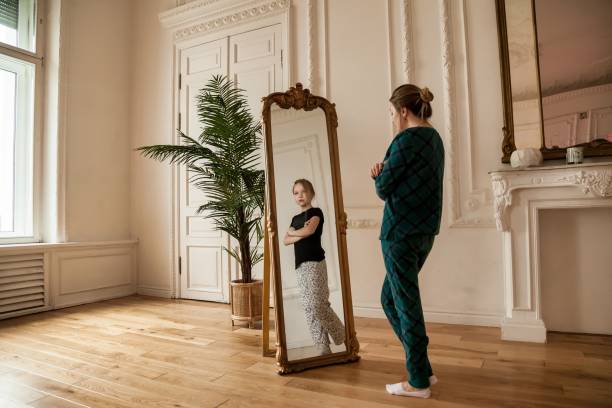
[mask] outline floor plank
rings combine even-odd
[[[490,407],[612,407],[612,336],[551,333],[546,345],[501,341],[498,328],[437,324],[427,324],[430,360],[439,381],[428,400],[413,400],[387,395],[384,383],[398,381],[406,376],[403,348],[384,319],[357,318],[356,323],[362,358],[358,363],[326,367],[286,376],[277,376],[274,358],[261,357],[261,332],[231,325],[228,305],[184,300],[170,300],[139,296],[118,299],[0,321],[0,407],[73,408],[77,407],[228,408],[314,407],[373,408],[405,406],[443,408]]]

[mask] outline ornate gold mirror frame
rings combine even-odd
[[[337,117],[335,106],[323,97],[312,95],[308,89],[303,89],[302,84],[298,83],[286,92],[277,92],[264,97],[262,114],[265,137],[266,176],[267,234],[271,273],[266,274],[273,277],[274,291],[276,346],[276,355],[279,374],[286,374],[320,366],[356,361],[359,359],[359,344],[356,337],[352,305],[346,237],[347,219],[343,204],[337,137]],[[310,111],[321,108],[325,115],[329,147],[336,220],[336,231],[340,269],[340,278],[344,312],[344,319],[346,334],[346,351],[292,361],[288,361],[286,337],[284,322],[282,280],[281,282],[279,238],[276,219],[277,209],[274,172],[274,161],[272,145],[271,108],[274,103],[283,109],[292,109]],[[269,305],[269,298],[264,297],[264,306]],[[264,343],[264,355],[267,348]],[[269,285],[265,281],[264,286]]]
[[[511,81],[511,74],[508,41],[508,37],[506,13],[506,0],[496,0],[496,9],[501,69],[502,96],[504,107],[504,119],[502,149],[502,163],[509,163],[511,154],[516,149],[514,133],[513,107]],[[589,142],[577,145],[578,146],[584,147],[584,157],[607,156],[612,155],[612,143],[604,139],[596,139]],[[545,143],[544,132],[542,129],[541,136],[541,150],[544,160],[559,159],[565,158],[566,152],[566,148],[547,148]],[[539,61],[537,42],[537,31],[535,15],[534,11],[532,19],[534,25],[536,61]],[[540,71],[538,62],[537,67],[537,76],[538,86],[540,86]],[[540,120],[543,128],[543,118],[542,109],[540,109]],[[532,0],[532,11],[535,9],[534,0]]]

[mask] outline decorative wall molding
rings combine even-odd
[[[372,205],[374,206],[345,207],[345,211],[347,215],[347,229],[356,230],[380,230],[384,206],[382,205]]]
[[[403,74],[404,83],[412,83],[414,79],[413,61],[414,61],[413,51],[414,45],[413,41],[412,22],[413,7],[412,6],[413,0],[403,0],[401,4],[402,16],[402,52]]]
[[[327,4],[326,0],[307,0],[306,9],[306,24],[307,30],[306,43],[306,82],[312,94],[328,97],[329,92],[327,54],[328,45],[327,28]]]
[[[315,68],[315,52],[316,31],[315,27],[316,21],[316,9],[315,4],[316,0],[307,0],[306,8],[307,22],[307,44],[306,48],[307,60],[307,83],[311,92],[316,95],[318,90],[317,74]]]
[[[602,94],[612,92],[612,83],[601,85],[596,86],[588,87],[576,90],[564,92],[552,95],[546,96],[542,98],[542,104],[546,105],[550,103],[554,103],[573,99],[578,97],[591,95],[596,94]]]
[[[455,87],[452,33],[450,14],[450,7],[449,0],[439,0],[441,38],[443,86],[443,94],[445,121],[444,136],[446,139],[446,151],[449,173],[447,190],[450,198],[448,206],[449,215],[451,224],[455,223],[460,218],[459,201],[459,170],[456,158],[457,153],[456,149],[455,120]]]
[[[547,88],[542,90],[542,95],[545,97],[553,97],[559,94],[568,93],[575,91],[581,92],[584,89],[595,88],[601,86],[609,86],[612,82],[612,73],[601,70],[601,75],[596,78],[581,78],[577,80],[563,83],[555,83]]]
[[[379,229],[381,225],[381,221],[376,219],[371,219],[365,218],[367,219],[348,219],[347,224],[347,229]]]
[[[576,98],[599,94],[612,93],[612,83],[608,84],[574,90],[544,97],[541,100],[542,105],[546,106],[557,103],[562,102],[570,101]],[[534,109],[539,108],[539,97],[536,95],[535,97],[513,102],[514,109]]]
[[[136,292],[136,278],[137,272],[136,253],[132,244],[113,246],[93,246],[52,251],[51,258],[50,280],[51,284],[51,303],[54,308],[59,308],[82,304],[95,302],[107,299],[131,295]]]
[[[177,0],[177,8],[171,10],[165,13],[164,14],[164,18],[169,20],[177,17],[182,16],[193,13],[193,12],[211,5],[211,4],[219,2],[223,0],[199,0],[194,1],[184,0]]]
[[[217,0],[203,0],[186,4],[177,8],[161,13],[159,18],[164,27],[175,29],[174,40],[184,40],[196,36],[212,32],[254,20],[287,12],[291,4],[290,0],[263,0],[250,1],[228,0],[221,2]]]
[[[459,180],[457,182],[457,195],[460,202],[456,206],[459,212],[459,217],[452,223],[451,227],[480,227],[489,228],[494,226],[494,220],[492,215],[481,215],[485,210],[491,206],[490,193],[490,188],[486,187],[477,188],[475,179],[474,164],[475,160],[474,155],[474,131],[472,127],[473,119],[472,100],[472,89],[470,82],[471,63],[469,41],[469,29],[467,4],[467,0],[461,0],[460,4],[456,6],[461,15],[457,18],[461,26],[461,43],[463,55],[465,71],[464,79],[465,97],[464,103],[466,111],[465,126],[465,134],[467,150],[467,176],[468,184],[467,188],[468,198],[464,200],[461,197],[461,184]],[[462,170],[457,162],[456,171],[460,172]],[[465,208],[469,214],[463,213]]]

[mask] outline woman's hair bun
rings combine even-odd
[[[389,100],[398,112],[403,108],[410,110],[414,115],[426,120],[432,116],[432,108],[430,103],[433,99],[433,95],[426,86],[421,88],[413,84],[404,84],[397,87],[393,92]]]
[[[427,103],[431,102],[434,98],[433,94],[430,91],[427,87],[423,87],[420,91],[419,95],[420,95],[421,100],[426,103]]]

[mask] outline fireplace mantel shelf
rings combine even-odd
[[[495,218],[497,229],[501,231],[507,231],[509,227],[507,216],[507,208],[512,205],[512,192],[518,189],[574,186],[582,189],[584,194],[591,193],[596,196],[603,197],[612,197],[612,162],[596,162],[573,165],[564,165],[542,166],[523,169],[506,169],[490,172],[494,197]]]
[[[540,166],[530,167],[522,169],[517,169],[509,167],[504,167],[500,169],[489,172],[489,174],[498,173],[511,173],[532,172],[545,171],[549,170],[570,169],[576,169],[593,167],[604,166],[612,166],[612,161],[602,161],[598,162],[593,162],[577,164],[570,165],[566,164],[558,164],[557,162],[547,163]]]

